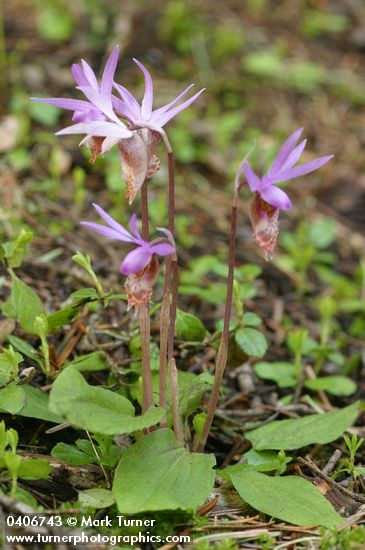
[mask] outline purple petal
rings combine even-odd
[[[275,176],[281,169],[285,163],[292,150],[296,144],[301,134],[302,134],[303,128],[299,128],[286,140],[272,164],[267,174],[270,178]]]
[[[98,92],[100,91],[99,84],[96,77],[94,72],[90,66],[86,61],[82,59],[81,61],[83,73],[88,84],[87,85],[91,87],[96,91]]]
[[[334,155],[330,155],[328,156],[322,157],[282,172],[276,177],[271,178],[273,183],[276,183],[280,181],[289,180],[309,173],[314,171],[322,166],[326,163],[331,159],[332,159]]]
[[[204,88],[189,99],[184,102],[180,105],[155,118],[153,113],[150,121],[157,126],[162,127],[173,118],[182,111],[191,105],[201,94],[206,89]]]
[[[175,241],[173,235],[170,230],[169,230],[165,228],[157,227],[156,229],[159,231],[164,233],[167,237],[170,242],[174,245],[175,245]]]
[[[136,214],[133,214],[130,220],[129,225],[131,230],[133,234],[139,241],[143,241],[143,240],[138,230],[137,223],[137,218]]]
[[[113,137],[123,139],[132,138],[132,133],[126,127],[122,126],[116,124],[111,122],[94,121],[92,122],[84,122],[72,125],[61,130],[54,135],[82,134],[87,134],[91,136],[109,137]]]
[[[133,122],[136,118],[131,110],[127,104],[120,99],[112,95],[113,96],[111,96],[113,109],[114,109],[118,116],[120,116],[125,119],[127,119],[130,123],[134,123]]]
[[[297,146],[295,148],[290,154],[287,159],[287,160],[283,166],[280,171],[288,170],[289,169],[293,167],[299,160],[303,152],[307,142],[306,138]]]
[[[106,63],[102,78],[101,85],[101,95],[105,98],[110,98],[111,93],[113,85],[114,74],[115,74],[117,64],[119,55],[119,46],[116,46],[110,56]]]
[[[256,191],[260,188],[261,182],[260,178],[256,175],[247,161],[243,161],[243,166],[242,168],[244,173],[251,192],[255,192]]]
[[[72,74],[74,79],[78,86],[90,86],[90,84],[84,73],[83,69],[82,68],[79,64],[73,64],[71,68],[71,72]]]
[[[123,101],[127,106],[132,114],[133,114],[133,118],[136,120],[141,118],[141,109],[139,104],[132,94],[124,87],[114,82],[114,86],[120,95]]]
[[[157,244],[149,247],[150,252],[153,253],[157,254],[161,256],[171,255],[175,253],[175,247],[172,245],[167,243],[165,244],[161,243],[163,244]]]
[[[108,238],[124,242],[134,242],[130,239],[127,239],[122,236],[120,232],[114,230],[109,227],[99,224],[92,222],[83,221],[79,223],[84,227],[94,232],[102,235]]]
[[[158,117],[163,114],[167,111],[181,99],[183,98],[192,87],[194,87],[194,84],[191,84],[178,96],[172,101],[164,106],[160,108],[153,111],[153,118]]]
[[[290,209],[292,205],[290,200],[288,196],[284,191],[273,185],[268,185],[259,191],[261,197],[268,203],[277,208],[286,210]]]
[[[93,88],[89,87],[78,87],[84,94],[88,98],[91,103],[97,107],[111,120],[119,125],[120,121],[114,112],[112,106],[111,98],[107,99],[106,97],[102,97],[99,92],[96,92]]]
[[[141,106],[141,114],[142,120],[146,121],[146,122],[150,121],[152,111],[153,99],[153,84],[151,76],[149,72],[143,64],[136,59],[134,57],[133,60],[142,71],[144,75],[145,83],[145,91]]]
[[[87,101],[68,98],[31,98],[31,100],[39,102],[47,103],[64,109],[76,111],[88,111],[90,108],[90,103]]]
[[[137,248],[128,253],[123,261],[120,266],[120,272],[124,275],[129,275],[137,272],[141,270],[148,265],[152,258],[152,254],[147,247],[138,247]]]
[[[126,239],[126,242],[136,242],[136,240],[122,225],[117,222],[104,210],[97,204],[93,202],[93,206],[98,214],[109,227],[116,231]]]

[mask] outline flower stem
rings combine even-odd
[[[224,321],[223,329],[219,347],[216,358],[215,369],[215,376],[213,388],[208,405],[207,415],[205,421],[201,435],[195,445],[198,452],[203,452],[213,420],[218,402],[221,386],[226,365],[227,359],[229,336],[229,329],[232,307],[234,275],[235,255],[235,248],[237,221],[238,190],[236,186],[232,203],[231,218],[228,270],[226,299]]]
[[[170,302],[171,294],[169,289],[164,294],[162,301],[160,316],[160,361],[159,394],[159,405],[166,410],[167,405],[166,392],[166,364],[167,360],[168,338],[170,319]],[[160,423],[161,428],[166,427],[166,422],[167,418],[165,413]]]
[[[151,371],[150,366],[150,320],[148,304],[144,304],[139,307],[140,330],[141,338],[142,366],[142,414],[144,414],[150,406],[154,404],[154,399],[153,395]]]
[[[172,260],[171,273],[171,295],[170,318],[168,337],[168,366],[170,386],[171,402],[171,406],[173,421],[175,435],[178,440],[183,443],[183,432],[179,408],[179,390],[176,365],[173,355],[174,351],[174,340],[177,304],[178,284],[178,268],[176,256],[174,256]]]
[[[151,369],[150,364],[150,324],[149,305],[145,304],[139,307],[140,330],[141,338],[142,366],[142,413],[144,414],[150,406],[154,404]],[[145,181],[141,190],[141,207],[142,229],[142,236],[144,240],[148,241],[149,237],[148,200],[147,181]]]

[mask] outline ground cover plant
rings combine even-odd
[[[365,83],[358,68],[365,63],[359,30],[365,17],[362,7],[297,2],[250,1],[239,7],[232,1],[223,6],[174,0],[155,5],[126,2],[123,10],[114,2],[53,3],[30,2],[30,27],[24,26],[22,0],[4,7],[0,63],[3,72],[1,133],[1,199],[0,442],[0,505],[7,534],[44,535],[30,547],[60,547],[53,537],[70,536],[65,547],[214,548],[362,548],[364,544],[364,336],[365,332],[364,157],[362,153]]]

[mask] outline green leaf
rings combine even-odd
[[[81,304],[78,308],[76,305],[70,305],[55,312],[47,316],[48,327],[48,331],[51,333],[56,332],[62,327],[66,324],[70,323],[79,314],[80,310],[83,306]]]
[[[251,506],[261,512],[290,523],[302,526],[323,526],[329,528],[334,528],[343,522],[343,518],[339,515],[320,491],[310,482],[300,477],[294,476],[278,477],[280,476],[270,477],[264,474],[252,471],[240,472],[231,474],[231,481],[241,497]]]
[[[48,477],[51,472],[51,467],[48,461],[43,459],[22,459],[19,467],[17,473],[18,477],[22,478],[31,479],[44,479]]]
[[[243,471],[250,471],[267,472],[280,470],[284,461],[284,472],[286,468],[286,464],[292,460],[293,457],[285,456],[283,461],[279,458],[280,453],[276,453],[271,451],[256,451],[252,448],[241,457],[245,462],[239,463],[219,471],[219,475],[224,479],[230,479],[230,473],[237,473]]]
[[[206,335],[206,331],[204,326],[200,319],[190,313],[184,312],[178,309],[176,315],[176,334],[177,338],[185,341],[198,342],[202,341]]]
[[[111,491],[106,489],[100,488],[90,488],[92,489],[85,490],[78,493],[80,505],[84,507],[90,507],[96,509],[106,508],[111,506],[115,503],[115,499]]]
[[[79,466],[89,464],[95,462],[96,458],[94,454],[91,456],[80,449],[73,445],[69,445],[62,442],[58,442],[53,448],[51,454],[54,457],[68,464]]]
[[[246,312],[243,316],[243,321],[245,326],[258,326],[262,324],[262,321],[259,316],[254,313],[250,312]]]
[[[109,368],[109,364],[107,360],[107,356],[105,352],[99,351],[94,352],[80,356],[65,365],[65,369],[72,365],[77,368],[80,372],[89,371],[97,371],[104,370]]]
[[[7,335],[7,339],[12,346],[19,351],[25,356],[29,358],[38,364],[39,364],[42,368],[43,364],[42,360],[36,350],[26,341],[20,338],[13,335]]]
[[[259,358],[263,357],[266,352],[267,348],[267,342],[265,338],[261,333],[254,329],[250,328],[241,328],[235,332],[235,339],[237,344],[240,348],[246,355]]]
[[[332,376],[327,376],[319,377],[314,380],[306,380],[305,387],[316,391],[322,390],[327,392],[332,395],[345,396],[352,395],[357,391],[357,386],[354,381],[346,376],[338,376],[334,375]]]
[[[305,387],[316,391],[322,390],[336,396],[349,396],[354,394],[357,390],[357,386],[355,382],[351,379],[345,376],[333,375],[334,376],[319,377],[313,380],[307,380],[305,383]]]
[[[84,288],[76,291],[71,294],[70,297],[73,302],[82,304],[86,303],[90,301],[96,301],[99,299],[98,296],[96,289],[91,287],[89,288]]]
[[[19,353],[15,352],[10,345],[9,349],[4,348],[0,355],[0,386],[6,385],[13,379],[17,377],[18,373],[18,365],[23,361],[23,357]]]
[[[257,375],[261,378],[271,380],[277,383],[280,388],[286,388],[295,386],[297,382],[295,365],[285,362],[275,362],[271,363],[265,362],[260,362],[254,365],[254,370]]]
[[[360,413],[360,402],[358,401],[349,406],[337,411],[320,414],[309,415],[305,417],[297,419],[278,420],[246,433],[246,437],[250,440],[256,450],[279,449],[290,450],[297,449],[312,444],[325,444],[333,441],[339,438],[352,424]]]
[[[13,385],[9,385],[4,388],[0,389],[0,411],[12,414],[17,414],[21,410],[24,405],[25,401],[25,397],[23,389],[19,386]]]
[[[12,274],[12,287],[10,300],[15,316],[18,320],[23,330],[31,334],[36,334],[34,327],[34,323],[37,316],[42,315],[43,311],[40,299],[37,295],[27,284],[22,281],[14,274]]]
[[[22,388],[25,394],[25,405],[18,413],[19,415],[27,417],[34,418],[54,423],[60,424],[65,421],[62,417],[53,413],[49,409],[49,395],[43,392],[39,389],[28,385],[23,385]]]
[[[88,385],[75,366],[69,366],[61,372],[54,383],[50,397],[50,411],[65,417],[72,425],[93,432],[107,435],[126,434],[152,426],[158,423],[163,415],[163,409],[151,407],[143,416],[135,417],[133,405],[124,397],[116,393],[100,387]]]
[[[27,251],[28,245],[31,241],[33,237],[33,233],[29,231],[22,229],[19,234],[14,241],[6,242],[0,246],[0,255],[2,259],[6,257],[6,262],[8,267],[16,268],[20,266]]]
[[[213,468],[215,461],[214,456],[197,453],[189,453],[176,439],[172,431],[168,429],[154,431],[126,450],[122,455],[114,477],[113,491],[120,513],[133,514],[147,511],[170,510],[195,510],[204,503],[213,488],[215,475]]]

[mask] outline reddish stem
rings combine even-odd
[[[203,451],[207,440],[216,410],[225,369],[227,360],[229,336],[229,329],[232,306],[234,275],[235,253],[236,230],[237,226],[237,213],[238,191],[236,188],[232,205],[231,218],[228,270],[226,299],[224,321],[223,329],[219,347],[217,354],[215,366],[215,378],[213,388],[208,405],[207,414],[201,435],[196,444],[196,449],[199,453]]]

